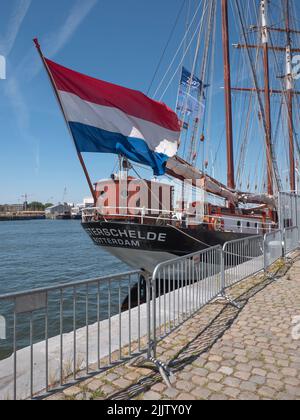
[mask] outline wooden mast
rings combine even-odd
[[[82,155],[78,149],[69,125],[58,91],[51,73],[45,60],[45,58],[42,52],[39,42],[37,38],[36,37],[33,41],[36,47],[41,59],[44,66],[47,72],[56,97],[66,123],[71,136],[74,142],[78,158],[83,170],[91,192],[92,196],[94,200],[94,204],[96,205],[96,194],[84,161]]]
[[[266,141],[267,163],[268,194],[273,196],[273,174],[272,151],[272,131],[271,112],[270,89],[269,64],[269,39],[267,21],[267,4],[266,0],[262,0],[261,3],[262,30],[263,57],[264,69],[264,82],[265,104],[266,131]]]
[[[233,137],[232,114],[231,82],[230,54],[229,47],[229,41],[228,6],[228,0],[222,0],[222,36],[223,46],[224,68],[225,97],[226,117],[226,131],[227,153],[227,184],[228,188],[234,190],[235,188],[234,158],[233,145]]]
[[[286,18],[286,32],[287,36],[286,59],[286,81],[287,99],[288,119],[289,141],[289,149],[290,171],[290,186],[291,192],[296,192],[295,171],[295,164],[294,141],[293,113],[293,84],[292,67],[291,38],[290,23],[289,0],[285,0],[285,4],[286,8],[285,12]]]

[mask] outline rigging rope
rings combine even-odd
[[[174,24],[173,26],[170,34],[165,47],[163,51],[160,59],[157,66],[150,84],[148,89],[147,93],[148,97],[153,86],[155,80],[159,71],[164,58],[169,46],[172,39],[182,13],[185,4],[184,0],[180,8]]]
[[[212,116],[213,94],[213,82],[215,74],[216,41],[216,34],[217,16],[216,9],[217,5],[215,3],[215,14],[213,31],[211,43],[210,69],[209,75],[207,83],[210,87],[208,97],[206,101],[207,104],[205,108],[205,112],[203,120],[203,125],[202,132],[204,133],[205,129],[205,122],[208,117],[208,122],[206,125],[207,127],[206,140],[203,144],[202,170],[202,171],[206,173],[205,162],[209,162],[208,156],[211,151],[212,153],[211,146],[211,139],[212,135],[211,132]],[[200,152],[201,144],[199,144],[198,153]]]
[[[257,76],[251,55],[248,47],[246,50],[250,66],[255,87],[257,92],[257,96],[264,127],[265,132],[266,136],[268,131],[266,121],[265,111],[259,89],[259,85]],[[281,179],[279,173],[276,157],[275,157],[273,152],[273,148],[271,146],[271,156],[275,178],[276,186],[278,191],[282,190],[282,186]],[[235,0],[235,4],[240,24],[245,44],[248,45],[247,34],[246,34],[244,21],[240,6],[238,0]]]
[[[199,11],[202,4],[202,1],[200,1],[190,24],[184,35],[184,36],[172,60],[162,79],[153,96],[155,98],[157,95],[160,89],[166,78],[174,63],[177,56],[181,50],[188,35],[191,29]],[[196,30],[187,48],[187,50],[184,55],[184,58],[194,38],[198,31],[198,29],[196,29]],[[198,25],[197,28],[199,27],[201,25]],[[185,59],[183,58],[182,62]]]
[[[184,55],[184,56],[180,62],[173,75],[170,79],[164,91],[159,100],[162,101],[162,100],[170,86],[174,79],[177,73],[181,68],[184,61],[185,57],[191,46],[194,39],[198,32],[198,31],[201,32],[203,27],[204,17],[208,6],[206,4],[206,6],[203,12],[202,17],[190,42],[188,45],[187,50]],[[169,69],[171,68],[174,62],[176,57],[174,57],[170,66],[169,65]],[[161,86],[164,80],[163,79],[160,85]],[[164,78],[165,79],[167,73]]]
[[[204,100],[204,85],[207,72],[209,67],[210,61],[209,52],[213,37],[213,33],[214,25],[216,14],[216,0],[211,0],[211,7],[209,15],[209,21],[207,33],[204,50],[204,55],[202,63],[202,67],[200,77],[200,79],[202,82],[201,88],[199,96],[200,97],[200,101]],[[196,142],[200,136],[200,121],[202,112],[201,111],[201,103],[199,109],[199,113],[196,120],[195,127],[195,134],[190,145],[190,154],[189,158],[191,163],[196,161],[197,157],[198,149],[198,142]],[[204,112],[202,128],[202,133],[204,132],[205,120],[205,112]]]

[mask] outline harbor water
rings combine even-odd
[[[80,221],[59,221],[38,220],[34,221],[0,222],[0,295],[68,283],[73,281],[97,278],[110,274],[124,272],[130,270],[127,266],[108,254],[100,248],[95,246],[82,228]],[[7,324],[7,340],[0,340],[0,360],[10,355],[12,351],[12,307],[1,304],[0,314],[6,318]],[[35,342],[43,340],[44,328],[44,319],[35,319]],[[50,326],[50,336],[56,335],[60,329],[57,323],[58,308],[53,306],[53,321]],[[24,330],[20,329],[19,334],[18,347],[21,348],[29,345],[22,336],[26,337],[26,316],[24,316]],[[84,304],[78,314],[78,328],[84,325],[86,320]],[[101,318],[105,320],[106,314],[105,310],[107,297],[104,290],[102,296],[102,309]],[[69,332],[72,328],[71,316],[69,321],[64,326],[64,332]],[[72,308],[68,307],[67,296],[65,311],[71,314]],[[92,323],[95,319],[95,313],[88,322]],[[93,290],[91,290],[91,305],[93,305]],[[118,296],[116,296],[116,313],[118,304]],[[126,290],[124,290],[124,299],[126,296]]]

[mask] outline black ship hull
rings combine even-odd
[[[170,225],[164,226],[129,223],[118,221],[108,222],[100,221],[96,222],[83,223],[83,227],[95,243],[134,269],[141,269],[152,273],[157,265],[165,261],[207,249],[207,248],[219,245],[223,246],[226,242],[250,236],[246,234],[232,232],[212,231],[201,225],[188,228],[178,228]]]

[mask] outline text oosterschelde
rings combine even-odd
[[[94,241],[98,242],[103,245],[112,245],[129,246],[140,247],[140,241],[160,242],[162,243],[166,242],[167,237],[166,233],[147,232],[143,233],[140,231],[122,229],[92,228],[87,229],[87,231],[92,237]]]

